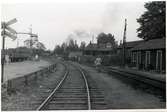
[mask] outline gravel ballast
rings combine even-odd
[[[82,65],[81,67],[86,70],[89,76],[96,84],[100,89],[104,91],[106,103],[108,104],[108,108],[111,109],[162,109],[166,108],[166,102],[163,102],[161,99],[154,95],[150,94],[147,93],[139,89],[135,89],[133,88],[129,85],[120,81],[120,80],[112,76],[112,74],[102,73],[97,72],[94,68]]]

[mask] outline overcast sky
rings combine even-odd
[[[60,44],[66,40],[69,35],[78,41],[78,45],[82,41],[86,41],[87,44],[92,39],[92,35],[96,35],[101,32],[110,33],[114,35],[117,41],[119,41],[123,38],[124,20],[127,17],[127,41],[140,40],[137,36],[136,30],[139,26],[136,20],[145,11],[144,6],[144,2],[89,2],[79,3],[75,2],[69,3],[64,2],[64,3],[25,3],[6,4],[2,4],[2,12],[1,16],[2,21],[7,21],[14,18],[17,18],[18,22],[10,26],[19,32],[29,32],[30,25],[32,25],[32,29],[33,33],[37,33],[41,42],[44,43],[47,49],[54,49],[55,45]],[[17,40],[13,42],[10,38],[6,38],[6,48],[13,47],[17,47]],[[23,41],[30,37],[27,35],[18,35],[19,42],[19,46],[23,46]],[[96,40],[93,41],[96,42]]]

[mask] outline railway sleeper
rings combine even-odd
[[[78,99],[76,100],[54,100],[49,102],[49,104],[87,104],[87,101]]]
[[[49,105],[47,109],[45,110],[87,110],[87,107],[82,105],[78,105],[74,104],[72,105],[66,104],[68,105],[62,104],[64,105]]]

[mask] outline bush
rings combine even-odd
[[[80,58],[80,62],[83,63],[94,64],[94,62],[96,58],[97,57],[91,56],[81,56]]]
[[[113,65],[117,66],[121,65],[122,60],[120,56],[118,55],[113,55],[109,56],[102,56],[102,64],[106,66]]]

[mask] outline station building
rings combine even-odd
[[[131,49],[130,48],[131,56],[131,61],[133,65],[139,69],[152,70],[159,72],[165,72],[166,66],[166,50],[165,46],[166,48],[165,41],[166,41],[165,38],[161,38],[163,39],[156,39],[145,41],[144,41],[141,43],[137,45]]]
[[[162,39],[154,39],[145,41],[145,40],[134,41],[126,42],[126,63],[131,66],[129,67],[134,67],[140,70],[145,70],[158,72],[162,72],[162,73],[166,72],[166,44],[165,46],[166,39],[164,38],[160,38]],[[92,43],[90,42],[83,51],[83,55],[88,56],[93,56],[95,57],[100,55],[105,56],[109,56],[116,55],[122,57],[122,49],[123,47],[121,43],[117,48],[115,48],[113,47],[111,43],[107,42],[102,44],[97,42],[97,45],[96,43]],[[121,61],[120,59],[119,61]]]
[[[131,57],[131,49],[140,44],[144,42],[144,40],[139,40],[137,41],[132,41],[126,42],[126,57]],[[117,53],[120,54],[122,53],[123,44],[120,44],[118,48],[117,49]]]
[[[75,61],[75,60],[79,60],[77,59],[82,56],[82,52],[80,51],[76,51],[74,52],[75,51],[69,53],[68,58]]]
[[[90,55],[94,56],[103,55],[110,55],[114,52],[112,46],[111,48],[111,44],[109,43],[106,44],[106,46],[99,46],[98,44],[92,43],[90,42],[87,46],[83,51],[83,55]]]
[[[90,40],[90,43],[85,47],[83,51],[83,55],[95,56],[95,57],[100,55],[101,56],[107,56],[111,55],[116,52],[117,46],[118,48],[117,41],[115,41],[114,35],[110,34],[100,33],[97,37],[97,43],[92,43]]]

